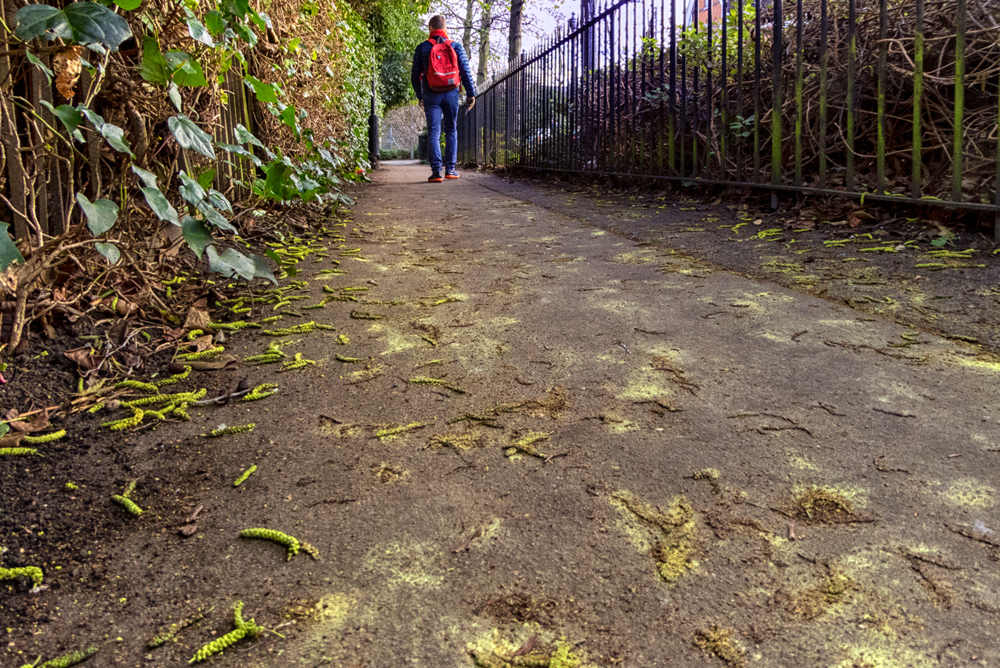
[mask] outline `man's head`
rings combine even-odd
[[[445,17],[439,14],[431,17],[428,23],[429,30],[433,31],[438,30],[445,30]]]

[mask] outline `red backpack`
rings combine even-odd
[[[459,88],[460,82],[458,57],[451,40],[439,42],[432,38],[428,40],[433,44],[430,54],[428,71],[426,75],[426,79],[428,86],[432,91],[441,93],[453,91]]]

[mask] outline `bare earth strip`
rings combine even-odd
[[[527,666],[684,666],[907,667],[999,665],[996,625],[1000,611],[997,383],[1000,365],[964,344],[926,336],[919,347],[892,346],[907,329],[816,298],[679,260],[666,249],[638,244],[472,183],[426,184],[426,168],[392,165],[361,196],[342,249],[329,248],[347,274],[316,276],[329,263],[301,264],[312,304],[329,288],[360,287],[356,302],[333,301],[306,316],[337,329],[289,337],[288,349],[318,363],[296,372],[253,371],[252,381],[280,383],[280,394],[265,401],[204,409],[192,422],[130,437],[129,450],[146,514],[114,536],[114,557],[97,592],[79,600],[70,584],[42,594],[50,619],[24,626],[4,651],[27,664],[47,647],[107,638],[101,665],[184,665],[201,645],[233,628],[225,610],[238,598],[256,622],[283,635],[242,641],[212,660],[217,666],[337,666],[453,668]],[[246,527],[277,528],[315,546],[321,559],[287,558],[284,546],[237,538]],[[160,649],[144,648],[160,626],[181,620],[199,606],[216,611]],[[258,355],[272,339],[246,331],[233,336],[229,353]],[[221,424],[257,423],[254,431],[212,440],[199,436]],[[195,505],[204,505],[197,536],[182,539],[175,530]],[[231,482],[253,462],[259,470],[237,489]]]

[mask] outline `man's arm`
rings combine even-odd
[[[421,49],[423,45],[422,43],[415,49],[411,71],[411,84],[415,92],[417,98],[422,104],[422,88],[421,81],[423,74],[423,69],[421,55]]]
[[[476,98],[476,92],[472,77],[468,59],[463,47],[460,43],[454,42],[453,46],[459,59],[460,75],[468,98]]]

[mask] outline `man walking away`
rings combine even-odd
[[[411,73],[411,81],[421,107],[425,112],[428,130],[428,150],[432,174],[428,182],[442,182],[442,165],[444,169],[444,179],[460,179],[456,170],[457,158],[457,125],[460,99],[459,84],[463,85],[467,96],[467,111],[474,106],[476,94],[467,56],[461,44],[450,40],[445,29],[445,18],[441,15],[435,15],[429,21],[429,39],[421,43],[415,50]],[[440,144],[442,121],[445,134],[445,154],[442,159]]]

